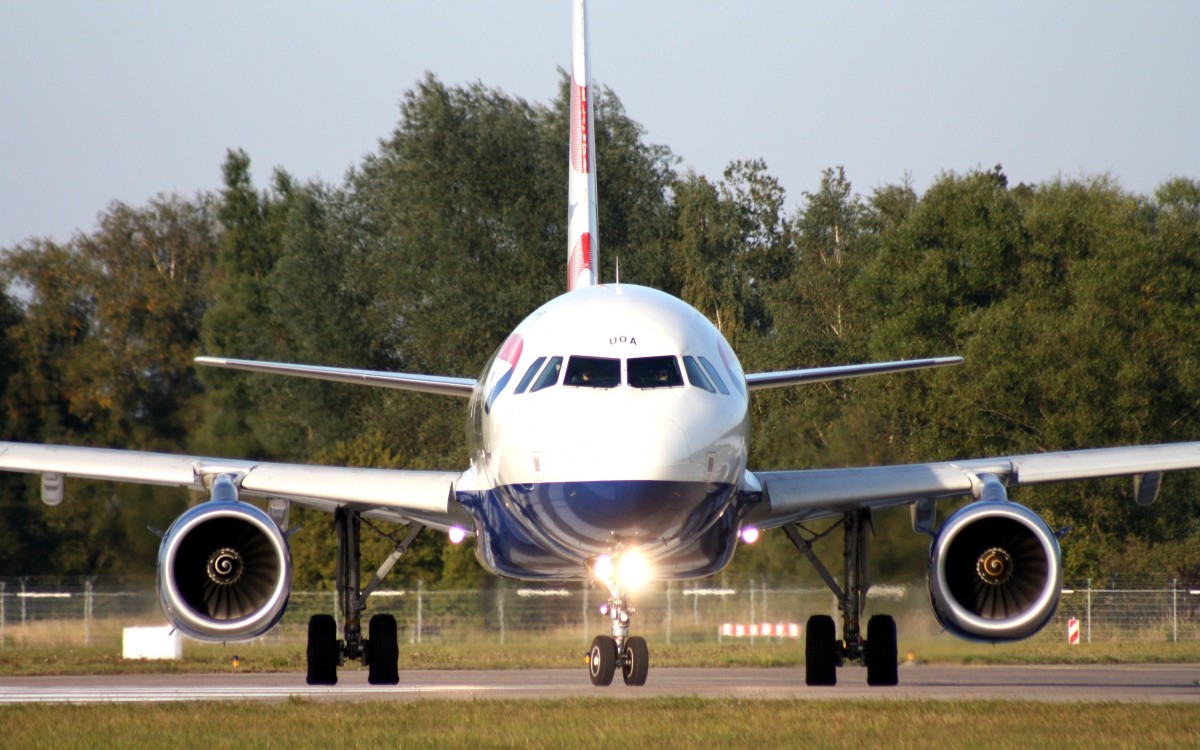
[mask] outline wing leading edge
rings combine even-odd
[[[1200,442],[1083,450],[948,462],[857,468],[754,472],[753,477],[762,487],[763,499],[750,513],[748,521],[764,528],[799,521],[839,515],[853,509],[889,507],[927,500],[979,493],[982,475],[999,477],[1009,487],[1046,483],[1138,475],[1154,475],[1177,470],[1200,469]]]
[[[454,488],[461,475],[455,472],[373,469],[261,462],[97,448],[0,442],[0,470],[99,480],[118,481],[178,487],[198,491],[207,491],[206,479],[222,474],[234,474],[243,496],[286,499],[301,506],[330,510],[341,505],[355,506],[376,517],[398,520],[415,520],[438,529],[462,524],[471,529],[469,517],[453,498]]]
[[[945,357],[861,364],[825,367],[783,371],[752,373],[746,375],[747,386],[751,391],[788,386],[832,381],[837,380],[957,365],[963,362],[962,356]]]
[[[196,364],[220,368],[301,377],[336,382],[389,388],[468,398],[472,395],[477,380],[468,378],[403,373],[312,365],[306,365],[203,356],[194,358]]]

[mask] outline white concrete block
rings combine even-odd
[[[182,658],[182,635],[168,625],[159,627],[131,627],[123,629],[123,659],[168,659],[177,660]]]

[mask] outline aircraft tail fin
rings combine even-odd
[[[568,271],[567,286],[569,290],[598,284],[598,253],[597,198],[591,81],[588,47],[586,0],[576,0],[573,5],[572,44],[572,64],[570,88],[569,200],[568,219]]]

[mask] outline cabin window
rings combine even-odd
[[[546,358],[543,356],[536,359],[530,366],[520,381],[514,393],[519,394],[524,393],[536,375]]]
[[[608,389],[621,385],[621,361],[617,359],[577,356],[573,356],[569,358],[564,384],[569,386]]]
[[[627,361],[628,384],[634,388],[645,389],[683,386],[683,380],[676,356],[658,356],[656,357],[632,358]]]
[[[726,385],[720,377],[714,365],[704,357],[700,355],[699,361],[721,394],[726,395],[730,393]]]
[[[705,373],[700,364],[692,356],[684,356],[683,360],[685,369],[690,383],[711,393],[716,393],[716,389]]]
[[[562,365],[563,358],[559,356],[551,358],[540,376],[535,383],[530,392],[535,392],[553,386],[557,384]]]

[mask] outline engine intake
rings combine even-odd
[[[993,642],[1019,640],[1032,636],[1048,622],[1057,607],[1062,587],[1061,553],[1056,536],[1039,516],[1019,504],[999,500],[972,503],[952,515],[940,528],[931,545],[929,587],[934,612],[942,625],[959,637]]]
[[[158,560],[158,589],[163,611],[171,624],[188,635],[199,639],[218,641],[253,638],[265,632],[278,622],[286,608],[291,586],[291,565],[290,552],[284,535],[266,513],[254,506],[236,500],[236,490],[228,477],[220,477],[214,487],[213,499],[187,511],[176,520],[163,538]]]

